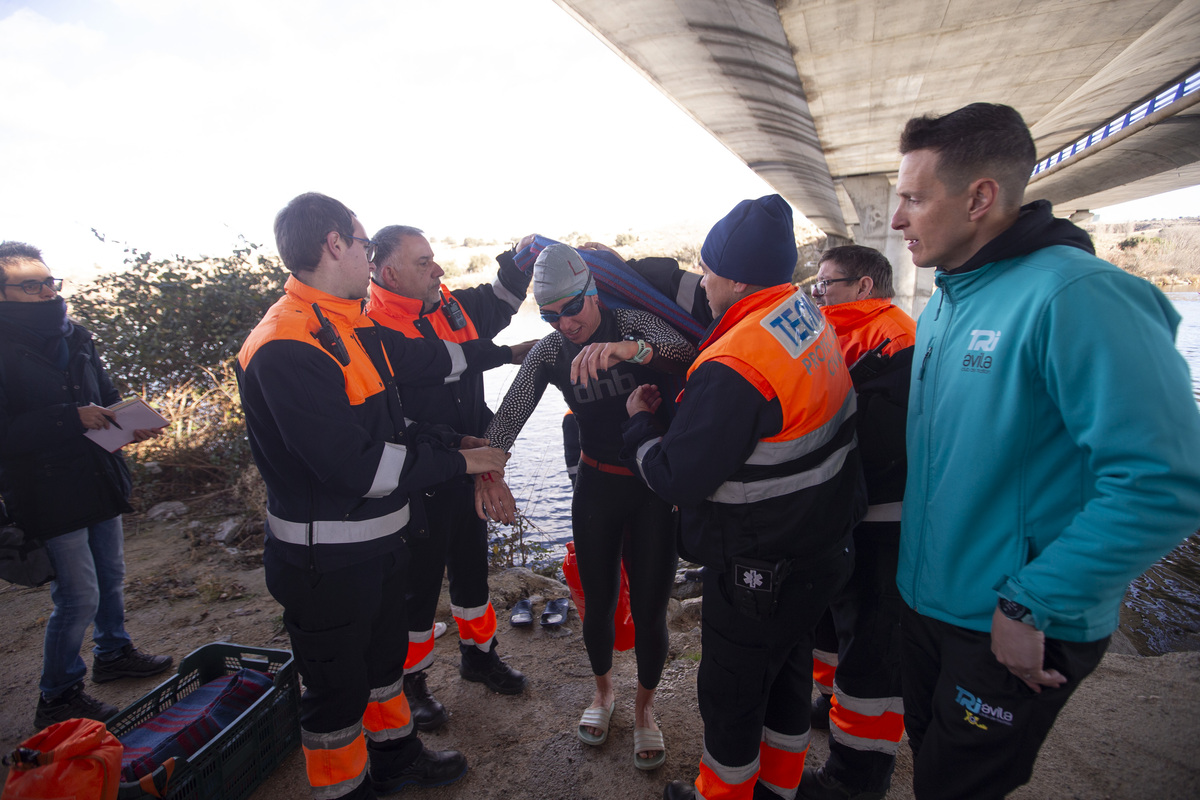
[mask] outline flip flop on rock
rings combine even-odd
[[[515,627],[525,627],[531,625],[533,618],[531,602],[529,598],[523,598],[516,603],[512,608],[512,612],[510,618],[510,624]]]
[[[635,767],[640,770],[653,770],[661,766],[665,761],[665,745],[661,731],[640,727],[635,727],[634,734],[634,757]],[[641,757],[640,752],[657,751],[655,755],[648,758]]]
[[[543,627],[555,627],[566,621],[569,611],[569,599],[565,597],[549,601],[546,606],[545,610],[541,616],[540,623]]]
[[[615,699],[607,708],[591,707],[585,709],[580,720],[577,733],[578,737],[583,743],[593,746],[601,746],[607,739],[610,720],[615,708]],[[597,728],[603,732],[599,735],[591,734],[586,728]]]

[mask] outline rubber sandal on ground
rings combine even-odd
[[[533,619],[533,615],[531,601],[527,598],[523,598],[516,603],[512,608],[510,619],[510,624],[515,627],[522,627],[531,626]]]
[[[615,709],[615,699],[607,708],[589,707],[582,714],[577,731],[578,737],[583,743],[593,746],[603,745],[607,739],[611,717]],[[592,734],[585,729],[590,727],[599,729],[603,732],[599,735]]]
[[[665,762],[665,745],[661,731],[647,728],[635,727],[634,734],[634,759],[635,767],[640,770],[655,770]],[[642,758],[638,754],[645,751],[659,751],[654,755],[648,758]]]
[[[446,623],[439,621],[434,623],[433,636],[436,640],[446,633],[448,627]]]
[[[544,627],[556,627],[566,621],[569,610],[569,599],[564,597],[557,599],[548,602],[540,620],[540,624]]]

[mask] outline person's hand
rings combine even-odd
[[[137,429],[132,432],[134,442],[141,442],[161,435],[163,428],[156,428],[154,429]]]
[[[475,506],[477,515],[482,519],[489,519],[511,525],[516,521],[515,501],[509,489],[498,473],[484,473],[476,476],[475,483]]]
[[[463,435],[460,440],[459,449],[470,449],[490,446],[490,442],[485,438]]]
[[[619,342],[593,343],[584,347],[571,363],[570,378],[572,385],[580,381],[585,387],[590,379],[597,380],[599,371],[603,371],[636,355],[639,349],[637,342],[621,341]]]
[[[1044,670],[1044,633],[1029,625],[1005,617],[997,607],[993,615],[991,635],[991,649],[997,660],[1001,664],[1036,693],[1040,693],[1042,687],[1057,688],[1066,682],[1066,677],[1056,670]]]
[[[518,344],[509,345],[512,355],[511,364],[521,364],[528,353],[537,342],[539,340],[529,340]]]
[[[474,475],[487,472],[498,472],[502,477],[504,466],[510,455],[499,448],[485,447],[475,447],[477,448],[463,449],[458,450],[466,459],[466,473]]]
[[[90,405],[78,407],[77,410],[81,423],[86,430],[97,430],[108,429],[116,416],[115,412],[100,406]]]
[[[532,233],[522,238],[514,249],[519,252],[529,246],[534,240],[537,235]]]
[[[645,384],[637,386],[627,399],[626,406],[627,414],[631,417],[643,411],[654,413],[660,406],[662,402],[662,396],[657,386],[652,384]]]
[[[623,263],[627,262],[616,250],[609,246],[598,242],[586,242],[576,249],[583,250],[604,251],[612,254]]]

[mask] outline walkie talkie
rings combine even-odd
[[[312,307],[320,324],[319,330],[311,334],[319,343],[326,350],[344,367],[350,365],[350,357],[339,333],[323,314],[318,304],[313,302]]]
[[[878,376],[891,357],[891,356],[883,352],[885,347],[892,341],[888,337],[881,344],[862,355],[849,369],[853,384],[857,386]]]
[[[442,310],[450,325],[451,330],[456,331],[466,327],[467,321],[459,303],[453,296],[448,296],[442,295]]]

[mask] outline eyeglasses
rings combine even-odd
[[[8,283],[0,284],[0,288],[16,287],[20,287],[25,294],[34,295],[39,294],[43,288],[49,288],[56,292],[61,290],[63,283],[63,279],[59,278],[49,277],[41,281],[35,280],[30,280],[14,284]]]
[[[811,286],[811,294],[815,297],[820,297],[826,295],[828,284],[842,282],[851,282],[859,280],[861,276],[857,277],[819,280]]]
[[[363,243],[367,258],[368,261],[373,261],[376,253],[376,244],[370,239],[354,236],[350,236],[349,238]]]
[[[544,309],[540,311],[541,318],[548,323],[553,324],[557,322],[564,317],[573,317],[578,315],[583,311],[586,299],[586,294],[592,285],[590,277],[588,285],[558,312],[550,311]]]

